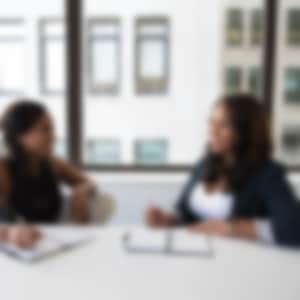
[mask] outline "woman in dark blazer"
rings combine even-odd
[[[209,126],[208,143],[208,150],[203,159],[194,167],[191,176],[180,197],[176,207],[176,213],[172,214],[167,213],[155,207],[149,208],[146,214],[146,220],[149,225],[156,227],[178,225],[185,225],[195,232],[273,242],[283,245],[300,246],[300,207],[294,194],[286,178],[284,168],[271,159],[272,151],[268,118],[263,106],[251,95],[242,95],[226,96],[218,102],[212,114]]]

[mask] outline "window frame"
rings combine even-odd
[[[241,8],[233,6],[227,9],[226,13],[225,32],[225,43],[227,47],[232,48],[240,47],[242,46],[245,39],[245,15],[244,11]],[[236,13],[237,11],[240,15],[241,19],[240,38],[238,42],[236,41],[233,42],[229,35],[230,35],[232,30],[233,30],[232,25],[231,27],[233,21],[232,17],[232,13]]]
[[[291,8],[287,10],[286,14],[287,18],[286,27],[285,33],[286,31],[286,42],[289,47],[295,48],[299,48],[300,46],[300,38],[299,36],[299,41],[296,42],[291,39],[291,33],[293,28],[291,28],[292,24],[292,20],[291,15],[296,12],[299,13],[299,17],[300,15],[300,8],[298,7],[296,8]],[[300,24],[300,20],[299,19],[299,24]],[[300,25],[299,26],[300,29]]]
[[[139,138],[135,140],[134,145],[134,161],[136,165],[138,165],[146,167],[159,166],[159,164],[151,163],[138,163],[138,147],[144,143],[160,143],[164,144],[166,151],[166,159],[168,162],[169,156],[169,148],[170,142],[169,143],[168,139],[159,137],[157,138],[152,138],[142,137],[144,138]],[[166,164],[168,163],[164,164],[162,165],[168,165]]]
[[[103,17],[92,17],[88,19],[87,24],[87,32],[86,30],[87,42],[86,52],[87,54],[87,83],[88,93],[94,96],[116,96],[120,94],[121,90],[121,57],[122,53],[121,32],[121,21],[119,17]],[[117,49],[116,67],[117,71],[117,79],[112,88],[110,89],[100,89],[95,87],[93,77],[94,74],[93,69],[93,57],[91,53],[94,41],[101,41],[99,42],[108,41],[113,41],[116,43]],[[114,35],[100,35],[96,37],[92,33],[92,29],[95,24],[114,24],[118,27],[118,33]]]
[[[116,138],[107,138],[93,137],[95,138],[90,138],[86,140],[86,142],[87,144],[93,142],[112,143],[117,145],[119,151],[118,156],[120,161],[122,157],[121,152],[122,146],[120,140]],[[113,165],[109,163],[94,163],[86,162],[86,160],[84,156],[83,159],[84,160],[86,165],[91,166],[95,165],[96,166],[103,166],[110,167]],[[87,154],[87,149],[83,150],[86,151],[85,153]],[[87,145],[86,148],[88,147]]]
[[[56,36],[45,36],[45,25],[52,23],[60,23],[64,24],[64,19],[57,17],[46,17],[39,20],[39,29],[38,27],[39,35],[39,75],[40,73],[39,80],[39,86],[41,94],[47,97],[52,96],[60,96],[65,94],[65,89],[59,90],[49,89],[47,86],[47,70],[45,62],[46,60],[46,49],[47,43],[51,41],[60,42],[65,43],[65,48],[67,48],[66,29],[64,34],[60,37]],[[67,73],[67,69],[66,68],[64,73]],[[66,64],[67,62],[66,58],[65,60]],[[64,74],[65,77],[67,74]]]
[[[167,95],[169,90],[170,76],[170,63],[171,57],[170,44],[171,26],[169,16],[140,16],[136,18],[134,26],[135,26],[135,57],[134,61],[135,77],[135,93],[139,96],[156,96]],[[139,72],[141,65],[142,58],[141,53],[140,47],[144,41],[158,41],[164,44],[164,55],[163,53],[164,60],[163,64],[164,74],[160,80],[162,83],[162,87],[156,90],[151,90],[151,88],[143,90],[140,88],[139,83],[141,81],[146,81],[147,79],[139,77]],[[150,34],[144,35],[139,32],[140,27],[146,24],[163,24],[166,28],[166,35],[158,34]]]
[[[112,172],[123,173],[132,172],[163,173],[186,172],[191,170],[193,166],[181,164],[162,166],[153,166],[149,167],[133,165],[105,166],[86,165],[82,163],[81,150],[82,130],[81,121],[82,101],[81,97],[82,87],[81,73],[82,69],[82,58],[81,54],[82,50],[82,0],[66,0],[67,30],[67,67],[68,71],[67,96],[68,114],[67,118],[68,122],[68,142],[69,156],[72,162],[89,171]],[[263,83],[263,99],[265,99],[265,104],[272,117],[274,98],[274,90],[276,53],[277,27],[277,12],[279,0],[265,0],[265,25],[264,34],[265,38],[264,43],[263,60],[264,64],[262,69]],[[289,169],[292,170],[300,170],[300,166],[296,166]]]

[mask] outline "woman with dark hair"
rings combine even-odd
[[[189,180],[178,202],[176,214],[169,214],[155,207],[149,208],[146,213],[146,220],[149,225],[154,227],[178,225],[186,225],[192,231],[216,235],[237,237],[268,242],[275,242],[286,245],[300,245],[300,209],[295,196],[286,180],[284,170],[280,165],[271,159],[272,147],[268,118],[263,106],[256,99],[249,95],[242,94],[225,97],[219,101],[213,111],[209,125],[208,148],[206,155],[195,167]]]
[[[6,112],[2,121],[2,127],[4,136],[4,140],[8,149],[8,155],[0,160],[0,221],[8,223],[16,222],[20,220],[30,223],[54,223],[59,221],[64,207],[59,185],[64,183],[70,186],[72,190],[70,202],[70,208],[71,220],[76,223],[85,223],[89,221],[88,202],[95,190],[94,185],[74,166],[57,158],[52,154],[52,150],[54,139],[54,132],[51,119],[46,109],[39,103],[24,100],[18,102],[10,107]]]

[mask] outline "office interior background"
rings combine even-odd
[[[111,223],[118,224],[141,222],[142,212],[149,203],[155,203],[164,208],[171,208],[188,175],[190,168],[205,151],[206,129],[210,111],[218,97],[224,93],[245,92],[253,93],[262,101],[267,101],[271,110],[275,149],[274,156],[290,168],[291,180],[297,190],[300,162],[300,0],[278,0],[274,18],[273,39],[266,35],[266,16],[269,12],[265,0],[212,0],[208,1],[190,0],[112,0],[108,1],[92,0],[72,1],[54,0],[50,1],[30,0],[0,0],[0,114],[18,98],[35,99],[45,104],[51,113],[54,121],[57,135],[55,150],[58,156],[74,161],[99,183],[100,188],[112,194],[116,201],[117,207]],[[266,48],[271,41],[275,43],[270,78],[266,78]],[[265,99],[265,79],[272,83],[271,98]],[[1,142],[1,154],[5,153],[5,144]],[[73,10],[79,14],[69,17]]]

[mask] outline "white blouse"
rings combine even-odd
[[[231,216],[233,211],[234,201],[234,197],[232,194],[220,191],[216,191],[211,193],[207,192],[202,184],[198,184],[194,189],[189,200],[189,206],[192,211],[202,219],[206,221],[209,220],[228,220]],[[254,222],[256,230],[257,239],[263,242],[268,243],[274,243],[273,234],[271,224],[269,220],[255,220]]]

